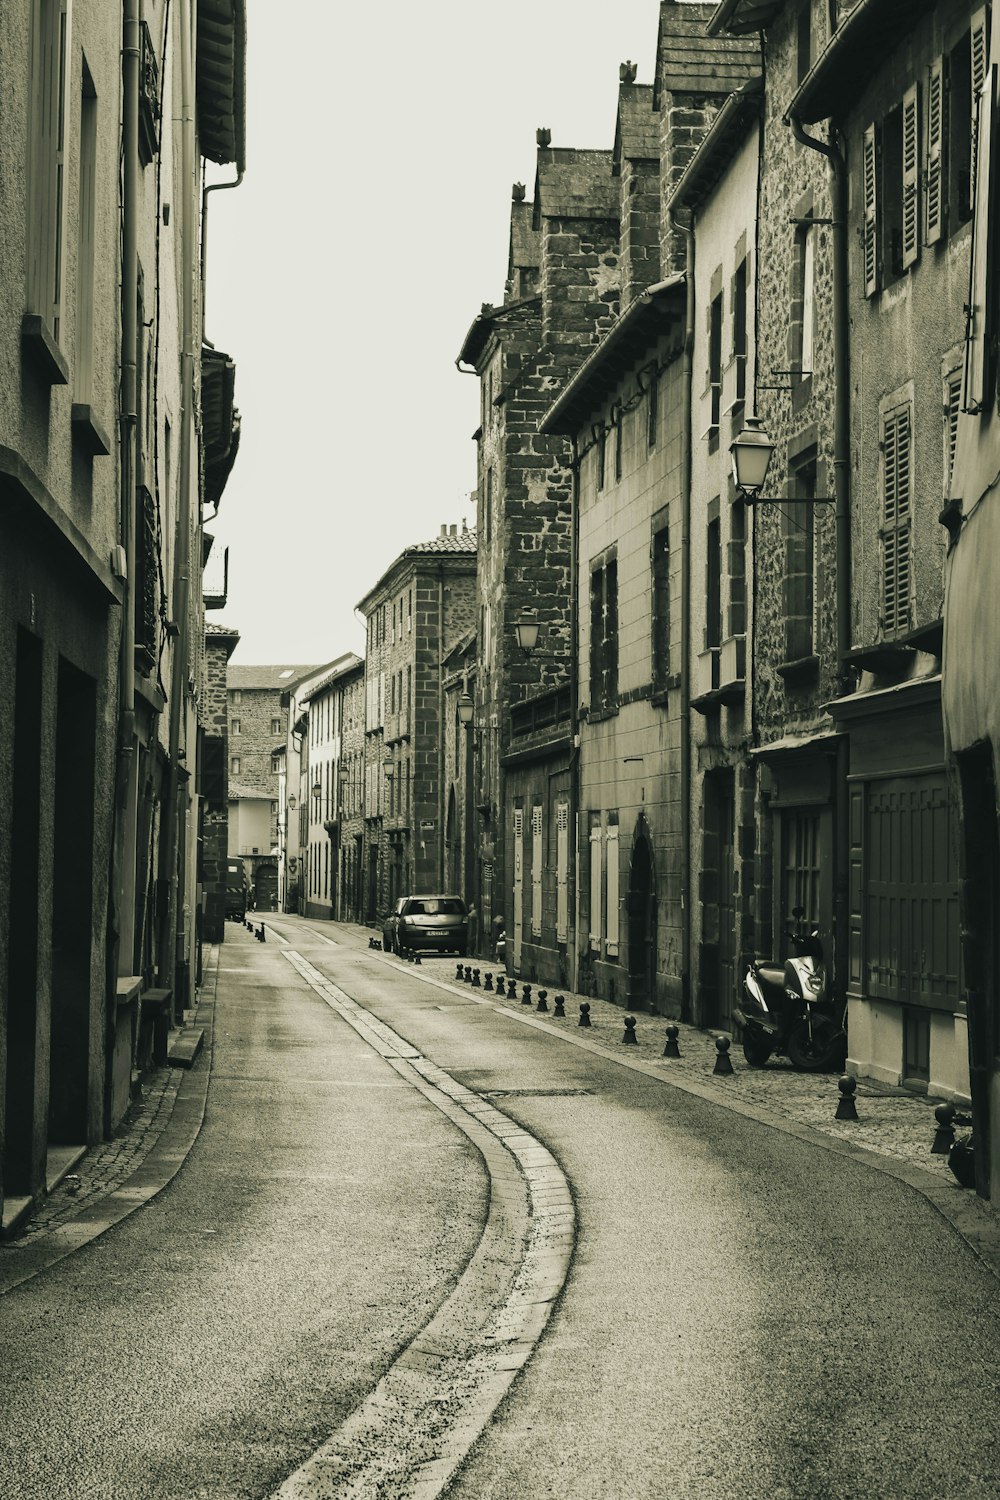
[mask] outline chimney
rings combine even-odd
[[[446,538],[448,534],[448,529],[447,524],[442,524],[440,528],[440,538]]]

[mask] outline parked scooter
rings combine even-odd
[[[764,959],[751,959],[744,974],[742,1002],[733,1012],[743,1029],[742,1046],[747,1063],[762,1068],[773,1054],[785,1053],[796,1069],[803,1071],[821,1071],[843,1067],[846,1057],[846,1034],[835,1013],[818,928],[804,922],[804,907],[795,907],[792,913],[794,923],[785,930],[792,952],[783,965]]]

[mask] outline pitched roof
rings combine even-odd
[[[316,682],[310,685],[307,692],[298,700],[303,707],[337,681],[364,667],[364,659],[352,651],[337,659],[336,664]]]
[[[407,559],[429,556],[448,557],[475,557],[477,550],[476,531],[464,530],[453,534],[444,534],[422,543],[413,544],[405,548],[385,570],[376,583],[369,589],[355,607],[361,613],[366,613],[366,607],[377,598],[389,579],[399,572]],[[446,532],[447,528],[441,527]]]
[[[285,665],[281,663],[260,665],[229,665],[227,672],[227,687],[252,690],[288,691],[302,678],[321,670],[323,664],[313,665]]]
[[[403,556],[426,553],[475,553],[477,547],[475,530],[466,530],[455,535],[439,536],[426,542],[411,545],[404,549]]]

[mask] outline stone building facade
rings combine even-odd
[[[231,399],[206,412],[199,360],[201,228],[197,187],[200,159],[244,164],[244,13],[239,0],[219,25],[229,48],[215,69],[192,70],[202,17],[190,11],[167,27],[167,0],[119,6],[0,3],[2,118],[0,122],[0,226],[6,267],[0,290],[0,800],[0,1200],[3,1233],[9,1232],[88,1145],[114,1129],[127,1107],[155,1031],[190,1002],[198,964],[199,920],[197,758],[204,686],[201,542],[202,467],[209,435],[220,437],[219,498],[233,453]]]
[[[224,941],[225,931],[226,868],[228,857],[228,762],[229,722],[227,676],[229,659],[239,641],[239,632],[219,624],[207,623],[205,627],[205,658],[200,749],[200,878],[203,894],[202,940],[207,944]]]
[[[475,614],[476,532],[443,525],[437,539],[407,547],[357,606],[366,621],[365,691],[364,828],[361,856],[364,921],[379,922],[402,894],[440,891],[446,876],[445,858],[444,663],[453,645],[474,626]]]
[[[229,857],[243,859],[248,884],[258,910],[277,910],[279,900],[279,813],[282,803],[289,720],[289,694],[301,680],[317,674],[318,666],[230,664],[227,676],[229,720]]]
[[[946,776],[940,700],[944,535],[938,521],[950,481],[961,399],[972,208],[968,185],[972,151],[971,104],[987,75],[986,10],[956,0],[907,17],[905,26],[883,4],[848,16],[827,40],[789,107],[794,118],[810,129],[830,118],[843,144],[849,205],[846,223],[851,476],[850,635],[846,666],[857,675],[857,687],[830,703],[830,711],[847,744],[851,887],[849,904],[848,1023],[850,1067],[857,1072],[967,1101],[969,1093],[968,1036],[960,973],[957,802]]]
[[[944,613],[943,710],[948,767],[956,787],[959,821],[963,986],[968,1021],[971,1104],[974,1124],[976,1185],[979,1194],[1000,1200],[1000,925],[997,921],[1000,896],[1000,698],[997,693],[995,664],[1000,657],[1000,515],[995,478],[1000,469],[1000,419],[998,415],[997,188],[996,174],[980,172],[973,186],[971,306],[975,310],[966,330],[961,398],[948,500],[942,516],[948,535]],[[992,8],[989,55],[992,60],[978,95],[979,151],[983,150],[1000,107],[997,62],[1000,57],[1000,7]]]
[[[329,665],[317,680],[307,681],[296,696],[303,715],[292,728],[292,739],[297,728],[306,745],[298,793],[306,812],[306,829],[300,851],[300,908],[308,917],[344,920],[345,883],[351,892],[353,874],[347,855],[353,852],[351,828],[345,829],[347,818],[346,802],[351,755],[363,741],[355,722],[357,686],[364,678],[364,663],[355,653],[347,653]],[[288,823],[294,823],[294,793]],[[289,785],[296,780],[289,769]]]

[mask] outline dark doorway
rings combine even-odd
[[[447,890],[451,892],[461,892],[461,852],[458,826],[456,794],[454,786],[450,789],[446,826]]]
[[[55,750],[55,800],[54,804],[51,1038],[49,1114],[49,1142],[62,1145],[82,1143],[87,1140],[87,1105],[93,918],[94,814],[96,718],[96,683],[62,659],[58,671]]]
[[[1000,925],[996,916],[1000,906],[1000,841],[995,770],[990,746],[980,745],[957,757],[961,784],[963,947],[965,991],[968,1013],[971,1097],[976,1147],[975,1158],[976,1190],[982,1197],[991,1197],[991,1159],[992,1139],[991,1096],[994,1074],[1000,1070]]]
[[[378,850],[376,845],[370,845],[368,849],[368,882],[366,916],[366,920],[371,923],[375,922],[377,917],[378,895]]]
[[[254,881],[256,910],[270,912],[278,911],[278,870],[276,864],[266,863],[258,866],[255,873]]]
[[[705,777],[702,849],[702,937],[700,961],[701,1023],[729,1030],[736,975],[737,951],[734,852],[734,830],[735,808],[734,777],[732,770],[711,772]]]
[[[39,825],[41,795],[42,644],[37,638],[19,629],[17,643],[15,688],[11,836],[11,871],[9,912],[7,1052],[2,1180],[6,1196],[30,1194],[34,1183],[32,1165],[37,1027],[38,909],[40,858]]]
[[[656,906],[654,869],[648,836],[641,830],[633,846],[629,878],[628,911],[628,1004],[635,1009],[655,1009]]]

